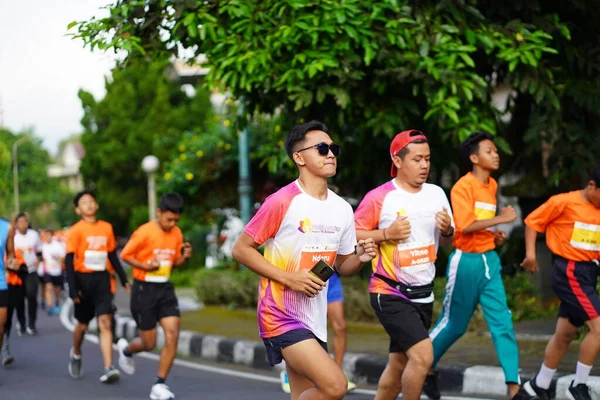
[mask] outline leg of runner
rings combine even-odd
[[[341,301],[336,301],[328,303],[327,310],[328,319],[330,320],[333,330],[333,347],[334,359],[337,365],[343,370],[343,360],[347,345],[347,325],[344,312],[343,298]],[[347,391],[350,392],[356,388],[356,384],[348,380]]]
[[[433,350],[430,339],[426,339],[414,345],[407,351],[405,357],[409,360],[404,364],[402,363],[403,359],[402,353],[391,353],[389,359],[390,361],[380,379],[377,394],[374,400],[391,400],[396,399],[401,389],[403,400],[418,400],[421,394],[424,381],[433,360]],[[393,356],[396,354],[400,354],[400,356]]]
[[[519,366],[519,352],[512,321],[512,315],[507,305],[506,295],[501,275],[501,266],[500,259],[495,251],[491,251],[481,255],[483,256],[485,264],[489,265],[489,279],[480,297],[480,302],[486,322],[490,331],[499,361],[503,369],[507,385],[510,398],[516,395],[519,390],[520,385]]]
[[[388,362],[379,380],[377,394],[374,400],[389,399],[396,399],[398,395],[402,390],[402,378],[408,362],[408,359],[405,353],[389,353]]]
[[[26,330],[27,334],[33,336],[37,334],[36,328],[37,310],[38,305],[37,301],[38,291],[38,276],[36,272],[28,274],[26,278],[25,285],[27,304],[28,324]]]
[[[286,362],[286,366],[290,382],[292,400],[302,400],[309,399],[330,400],[341,399],[345,396],[347,389],[347,380],[342,370],[336,364],[329,355],[315,339],[308,339],[289,346],[281,350],[282,355]],[[323,371],[328,371],[324,375]]]
[[[100,347],[102,354],[105,369],[109,368],[112,364],[112,330],[111,326],[112,316],[111,314],[106,314],[98,316],[98,325],[100,333]]]
[[[83,342],[85,333],[89,325],[78,322],[75,327],[72,335],[73,337],[73,346],[70,351],[70,359],[68,369],[70,376],[75,379],[79,379],[83,374],[82,359],[81,346]]]
[[[45,282],[43,286],[42,286],[44,290],[44,300],[46,307],[46,308],[48,315],[52,315],[53,313],[54,308],[53,301],[53,286],[50,275],[46,275],[48,278],[45,277]]]
[[[14,308],[16,312],[18,327],[17,333],[19,337],[20,336],[24,335],[26,330],[25,305],[25,289],[23,285],[19,286],[14,286],[20,288],[14,292]],[[24,281],[25,275],[20,278]]]
[[[180,318],[172,316],[160,319],[158,322],[162,327],[164,332],[165,338],[164,346],[161,352],[157,377],[165,380],[169,373],[176,355],[180,326]]]

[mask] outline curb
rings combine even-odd
[[[178,353],[184,356],[204,358],[213,361],[241,365],[252,368],[265,370],[282,369],[282,363],[274,368],[269,365],[264,346],[261,342],[235,339],[214,335],[206,335],[193,331],[181,330],[178,345]],[[453,365],[455,366],[438,366],[439,387],[442,393],[466,395],[481,395],[499,397],[507,397],[503,371],[500,367],[486,366]],[[387,363],[387,357],[358,353],[345,353],[343,367],[349,379],[359,384],[369,384],[376,385]],[[115,319],[116,323],[115,332],[117,338],[124,338],[129,341],[137,336],[138,330],[133,318],[116,314]],[[567,400],[566,391],[575,375],[557,374],[552,383],[551,388],[556,400]],[[591,396],[596,399],[600,399],[600,377],[591,376],[587,383],[591,390]],[[69,322],[74,324],[73,303],[68,300],[63,306]],[[157,349],[161,349],[164,344],[164,334],[161,327],[157,327]],[[521,376],[522,382],[533,379],[535,373],[522,371]],[[89,331],[97,331],[95,320],[90,323]]]

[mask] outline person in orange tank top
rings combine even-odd
[[[499,256],[494,249],[504,241],[505,232],[497,229],[498,225],[514,221],[517,216],[515,211],[511,206],[503,207],[498,216],[496,198],[498,185],[491,174],[499,168],[500,158],[491,133],[474,132],[461,144],[461,155],[465,163],[470,166],[470,171],[456,182],[451,191],[451,200],[456,230],[454,243],[455,251],[449,256],[447,272],[447,283],[442,312],[430,334],[434,351],[433,369],[445,353],[466,331],[469,322],[477,306],[481,306],[489,328],[500,364],[502,366],[510,398],[519,391],[519,354],[510,311],[508,307],[501,274],[502,268]],[[437,375],[431,371],[425,382],[424,391],[427,396],[435,400],[440,398]]]
[[[161,353],[157,375],[151,389],[150,398],[158,400],[175,398],[173,394],[165,383],[176,355],[180,324],[180,312],[174,286],[169,280],[172,269],[182,265],[192,256],[192,248],[189,242],[184,242],[181,230],[177,227],[184,205],[182,197],[175,193],[167,193],[161,197],[157,212],[158,218],[139,227],[133,234],[121,253],[122,259],[133,267],[134,280],[131,296],[131,313],[141,334],[129,343],[124,338],[118,341],[119,365],[124,372],[130,374],[135,373],[134,354],[144,351],[152,351],[156,344],[157,333],[156,324],[160,324],[165,334],[165,343]]]
[[[116,253],[116,245],[112,225],[96,218],[98,207],[94,194],[89,191],[81,191],[74,198],[75,211],[81,216],[81,220],[69,228],[67,235],[67,247],[65,259],[69,289],[69,295],[75,304],[75,317],[78,322],[73,333],[73,346],[70,352],[69,372],[72,378],[79,379],[83,374],[81,354],[81,345],[89,323],[96,315],[100,332],[100,348],[102,353],[105,371],[100,378],[100,382],[110,384],[120,379],[120,372],[112,366],[112,326],[113,297],[110,286],[110,278],[107,270],[109,262],[119,276],[125,290],[129,290],[129,283]]]
[[[590,330],[581,343],[575,378],[567,390],[566,396],[572,400],[591,400],[587,381],[591,369],[600,349],[600,299],[596,291],[596,287],[600,255],[600,164],[598,164],[584,189],[556,195],[535,210],[525,219],[526,229],[525,233],[526,257],[521,265],[526,270],[532,272],[538,271],[539,267],[536,257],[536,238],[538,233],[546,232],[546,242],[554,257],[552,273],[552,289],[561,301],[554,335],[547,345],[544,360],[539,372],[534,379],[525,383],[516,397],[521,400],[533,399],[546,400],[550,399],[550,384],[558,366],[573,339],[577,336],[577,329],[585,324]]]

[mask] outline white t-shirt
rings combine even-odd
[[[321,259],[333,267],[337,254],[346,255],[354,253],[356,242],[353,213],[351,206],[343,199],[330,190],[326,200],[318,200],[303,192],[296,180],[268,197],[244,230],[256,243],[265,245],[264,254],[265,259],[280,269],[292,272],[311,268]],[[309,330],[322,341],[327,342],[327,285],[315,298],[310,298],[303,293],[297,292],[274,281],[263,278],[259,281],[258,306],[259,329],[261,337],[266,338],[277,336],[292,330],[304,328]]]
[[[367,194],[355,212],[356,229],[368,231],[387,228],[400,216],[407,216],[411,226],[411,233],[408,239],[401,241],[390,240],[380,243],[378,255],[372,262],[374,272],[385,277],[409,286],[421,286],[431,283],[435,276],[435,262],[439,245],[440,233],[436,226],[435,214],[446,209],[450,217],[453,225],[451,208],[444,192],[440,187],[432,184],[424,183],[420,191],[416,193],[410,193],[399,187],[394,179],[374,189]],[[371,293],[391,294],[404,297],[397,289],[393,288],[382,280],[372,276],[369,289]],[[434,301],[433,293],[428,298],[412,300],[413,302],[428,303]]]
[[[41,252],[41,243],[39,234],[34,230],[28,229],[25,235],[17,231],[14,238],[14,244],[15,248],[21,251],[25,262],[28,268],[28,272],[31,273],[36,270],[37,254]]]
[[[42,246],[43,268],[43,272],[48,275],[55,276],[62,276],[62,265],[60,259],[66,257],[66,249],[64,245],[57,240],[53,239],[51,243],[43,243]]]

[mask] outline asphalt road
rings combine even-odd
[[[98,338],[91,335],[84,343],[83,354],[84,376],[77,381],[70,378],[67,369],[69,351],[71,344],[71,334],[56,316],[51,318],[41,313],[38,323],[38,337],[19,337],[13,333],[10,344],[16,362],[8,367],[0,367],[0,400],[52,400],[75,399],[96,400],[119,399],[147,399],[157,369],[157,358],[155,354],[144,353],[136,358],[136,375],[129,376],[122,373],[121,380],[112,385],[101,384],[98,379],[103,370],[99,348],[93,341]],[[282,400],[290,398],[281,391],[278,379],[272,374],[250,371],[243,371],[234,367],[181,360],[177,360],[167,383],[178,399],[211,399],[218,400],[241,399]],[[372,399],[374,391],[364,389],[348,395],[347,398],[354,400]],[[446,399],[459,400],[459,396]]]

